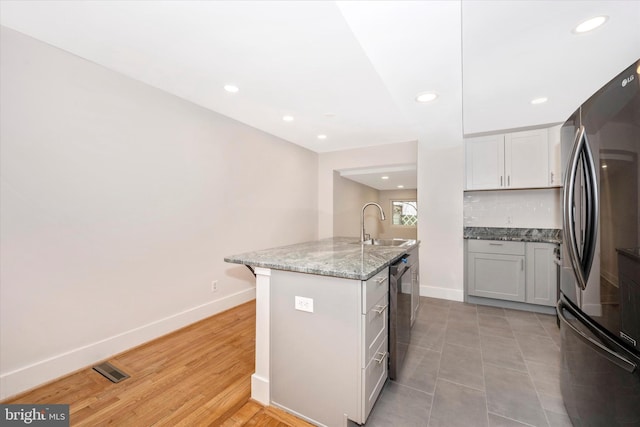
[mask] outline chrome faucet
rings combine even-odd
[[[361,242],[365,242],[365,237],[364,216],[365,210],[368,206],[373,205],[377,206],[379,210],[380,214],[380,218],[383,222],[385,219],[385,215],[381,206],[378,204],[374,202],[369,202],[364,205],[362,209],[361,222],[361,234],[360,238]]]

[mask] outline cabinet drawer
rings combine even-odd
[[[498,241],[486,240],[468,240],[468,252],[501,254],[518,255],[525,255],[525,242]]]
[[[369,414],[387,379],[387,362],[388,354],[387,339],[385,339],[378,348],[376,352],[375,358],[371,359],[367,367],[363,369],[363,373],[364,407],[364,414],[363,421],[365,421]]]
[[[363,289],[362,314],[367,314],[372,307],[388,292],[389,286],[388,279],[389,281],[389,269],[386,268],[365,282],[363,282]]]
[[[364,345],[363,357],[364,357],[362,367],[365,367],[374,356],[380,345],[386,338],[388,334],[388,328],[387,330],[389,307],[388,305],[389,299],[387,292],[369,311],[366,315],[363,315],[364,319],[363,325],[364,329],[363,333]]]

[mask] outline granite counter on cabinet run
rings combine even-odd
[[[558,229],[519,228],[478,227],[464,227],[464,239],[489,240],[515,241],[524,242],[534,242],[558,244],[562,243],[562,230]]]

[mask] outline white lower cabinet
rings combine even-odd
[[[372,409],[386,381],[388,374],[388,365],[387,361],[388,353],[388,340],[386,336],[380,344],[374,355],[363,370],[364,409],[362,422],[365,421]]]
[[[526,261],[527,303],[551,306],[555,306],[558,298],[557,267],[554,261],[555,256],[554,251],[556,245],[547,243],[527,243],[526,248]]]
[[[554,306],[557,298],[557,279],[554,261],[554,249],[556,245],[548,243],[515,242],[478,240],[467,240],[467,291],[469,295],[481,297],[550,306]]]
[[[271,368],[270,383],[272,404],[318,425],[333,426],[348,426],[348,420],[364,424],[388,377],[388,317],[389,297],[388,268],[366,281],[361,281],[273,270],[271,278],[271,347],[270,352]],[[296,296],[307,298],[305,308],[310,311],[303,311],[295,307]]]
[[[470,295],[499,299],[524,302],[526,298],[525,291],[525,253],[524,242],[506,242],[474,240],[468,242],[468,291]]]

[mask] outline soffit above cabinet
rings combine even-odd
[[[560,122],[588,96],[640,55],[640,2],[622,1],[513,1],[344,2],[122,1],[1,1],[0,8],[1,24],[145,83],[313,151],[322,152],[417,140],[459,142],[463,134]],[[593,14],[608,14],[608,24],[590,34],[575,37],[570,28]],[[440,96],[430,104],[418,104],[414,97],[424,91],[435,91]],[[535,108],[529,104],[530,96],[548,96],[549,102]],[[226,84],[238,85],[237,94],[223,91]],[[453,117],[460,117],[464,100],[464,130]],[[284,114],[295,118],[291,122],[282,121]]]

